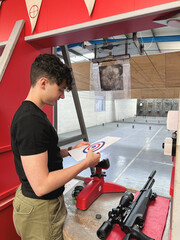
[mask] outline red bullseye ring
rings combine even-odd
[[[39,10],[38,6],[36,5],[34,5],[30,8],[29,13],[30,18],[36,18],[38,14]]]
[[[94,151],[93,152],[97,151],[103,147],[105,143],[104,141],[96,143],[95,143],[87,147],[82,151],[85,153],[86,153],[90,150]]]

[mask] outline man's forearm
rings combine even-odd
[[[42,184],[40,184],[39,191],[40,191],[38,194],[39,196],[44,195],[62,186],[72,179],[82,171],[87,168],[86,164],[83,160],[82,162],[76,164],[76,165],[69,167],[65,169],[58,170],[51,172],[49,172],[47,176],[44,179]]]

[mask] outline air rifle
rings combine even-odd
[[[121,228],[122,231],[126,233],[126,236],[122,239],[124,240],[128,240],[132,238],[134,238],[140,240],[153,240],[155,239],[151,238],[140,231],[144,227],[146,211],[147,211],[148,205],[151,200],[155,200],[157,196],[157,194],[152,192],[152,187],[155,181],[153,177],[156,173],[155,169],[150,175],[148,178],[148,180],[145,185],[140,191],[140,192],[135,200],[133,202],[134,196],[132,193],[127,191],[122,197],[117,208],[113,208],[108,214],[108,220],[104,222],[98,230],[97,233],[98,238],[102,240],[105,240],[110,233],[115,224],[118,224]]]

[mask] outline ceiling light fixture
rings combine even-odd
[[[156,20],[152,21],[163,25],[168,25],[168,26],[180,28],[180,13],[178,13],[174,15],[171,14],[170,16],[169,14],[162,17],[158,19],[154,19]]]
[[[180,28],[180,20],[175,19],[171,19],[167,21],[168,26],[173,27]]]

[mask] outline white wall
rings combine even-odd
[[[106,111],[98,112],[95,111],[95,95],[94,91],[80,91],[78,92],[85,123],[86,127],[89,127],[115,121],[136,115],[136,100],[129,99],[117,100],[110,100],[106,101]],[[76,130],[80,128],[72,96],[71,92],[65,94],[65,99],[60,99],[58,102],[58,133],[62,133],[69,132]]]
[[[127,118],[136,116],[137,108],[137,99],[118,99],[118,100],[116,99],[114,103],[115,105],[115,120],[117,121],[122,119],[126,119]]]

